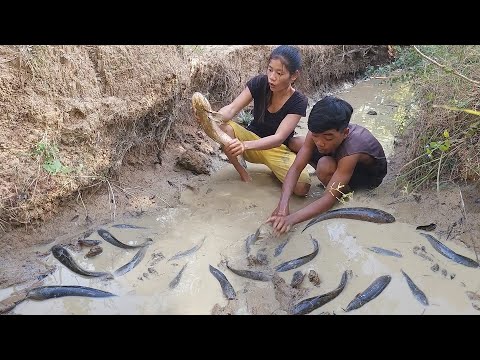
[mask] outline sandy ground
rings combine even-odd
[[[148,153],[130,157],[116,184],[114,202],[104,188],[69,204],[64,212],[40,229],[29,229],[2,237],[2,241],[14,240],[15,236],[27,239],[22,251],[12,245],[11,267],[9,275],[3,277],[0,299],[8,298],[28,286],[42,274],[50,274],[41,281],[43,285],[84,285],[108,291],[120,296],[103,299],[68,297],[43,301],[22,301],[8,313],[13,314],[287,314],[293,305],[302,299],[326,293],[336,288],[344,271],[351,270],[353,275],[340,295],[311,314],[345,314],[343,310],[354,297],[381,275],[391,275],[391,282],[378,298],[350,314],[475,314],[478,308],[476,294],[480,289],[476,274],[478,270],[457,264],[437,253],[415,227],[435,222],[436,228],[431,234],[458,253],[478,261],[480,195],[475,187],[443,186],[439,193],[433,190],[407,195],[394,187],[394,175],[400,161],[398,156],[393,157],[393,126],[389,120],[395,110],[387,100],[391,89],[377,81],[369,81],[352,87],[346,86],[338,95],[351,102],[355,110],[352,121],[372,128],[384,145],[389,159],[389,173],[383,184],[375,191],[355,193],[348,206],[368,206],[388,211],[396,217],[396,223],[380,225],[349,220],[331,220],[313,226],[302,234],[303,224],[297,225],[289,235],[290,239],[279,256],[275,256],[275,249],[288,237],[274,238],[269,235],[269,228],[261,224],[276,206],[281,187],[264,166],[249,165],[254,182],[250,184],[240,182],[234,170],[219,156],[214,158],[213,167],[219,170],[212,175],[196,175],[175,166],[174,157],[164,160],[161,167],[149,164]],[[101,255],[91,258],[85,258],[87,250],[76,245],[79,238],[102,240],[96,231],[99,227],[108,230],[123,242],[133,244],[144,242],[147,237],[153,240],[140,264],[129,272],[112,280],[91,279],[75,274],[61,265],[48,251],[53,244],[70,244],[69,249],[77,262],[88,270],[113,272],[132,258],[138,250],[124,250],[103,242]],[[319,242],[319,252],[313,260],[299,268],[280,273],[270,282],[253,281],[234,274],[225,265],[226,259],[233,268],[267,272],[280,263],[313,252],[313,238]],[[236,300],[226,300],[219,283],[208,270],[210,265],[222,271],[236,291]],[[400,270],[404,270],[427,295],[430,305],[425,307],[413,297]],[[313,201],[324,191],[316,181],[306,199],[293,198],[291,211]],[[300,288],[291,288],[290,283],[296,269],[306,273],[317,272],[320,283],[314,283],[306,276]],[[394,250],[402,254],[402,258],[382,256],[367,250],[373,246]],[[258,229],[262,235],[247,256],[244,240]],[[112,226],[121,223],[141,225],[147,229],[119,229]],[[30,247],[28,237],[44,238],[44,245]],[[176,260],[171,257],[199,245],[197,250]],[[170,284],[183,268],[184,270],[176,286]],[[304,118],[297,132],[307,131]],[[375,108],[376,116],[365,114]]]

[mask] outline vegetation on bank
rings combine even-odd
[[[480,45],[417,45],[415,46],[395,46],[391,47],[395,60],[390,64],[376,68],[371,67],[366,74],[388,76],[389,81],[401,81],[400,90],[406,95],[411,95],[409,102],[397,111],[398,130],[405,147],[405,156],[403,163],[396,176],[396,185],[410,192],[431,186],[439,188],[446,183],[462,183],[480,180]]]

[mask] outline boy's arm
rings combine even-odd
[[[336,171],[327,185],[324,193],[321,198],[301,209],[287,216],[286,216],[272,224],[276,233],[280,234],[289,230],[293,225],[310,219],[332,208],[338,198],[341,198],[342,194],[336,190],[339,185],[348,185],[356,165],[359,159],[359,154],[346,156],[339,160]],[[340,186],[340,191],[345,188]]]
[[[287,173],[282,186],[282,190],[278,205],[266,222],[272,222],[276,219],[274,217],[278,215],[284,216],[289,214],[289,200],[297,183],[301,173],[310,160],[314,146],[314,144],[310,132],[308,132],[304,143],[298,152],[293,163],[287,172]]]

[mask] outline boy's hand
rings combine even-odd
[[[276,216],[272,216],[268,219],[267,219],[266,223],[271,223],[271,225],[274,231],[274,236],[278,236],[289,231],[294,224],[291,219],[290,215],[284,216],[278,215]]]
[[[225,148],[225,152],[227,152],[233,156],[235,157],[236,156],[243,154],[243,153],[245,150],[245,145],[241,141],[236,138],[233,138],[230,142]]]
[[[289,208],[288,204],[286,208],[282,208],[279,203],[276,209],[272,212],[271,216],[285,216],[289,215]]]

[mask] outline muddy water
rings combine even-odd
[[[109,291],[119,296],[100,299],[69,297],[40,301],[28,300],[16,306],[14,312],[18,314],[211,314],[213,309],[226,307],[231,314],[286,314],[286,309],[272,283],[250,280],[234,274],[224,266],[223,260],[227,259],[232,267],[254,270],[248,267],[245,239],[260,227],[261,238],[252,246],[251,254],[263,253],[267,255],[268,265],[259,265],[258,269],[272,268],[285,261],[313,252],[312,237],[318,240],[320,251],[312,261],[299,268],[278,274],[289,284],[295,270],[316,270],[322,283],[316,288],[306,277],[301,287],[306,293],[301,299],[326,293],[337,287],[344,270],[352,270],[353,276],[347,283],[344,291],[334,300],[311,313],[360,314],[477,314],[466,293],[480,291],[479,270],[457,264],[437,253],[413,225],[401,222],[397,213],[397,222],[390,224],[376,224],[350,220],[333,219],[318,223],[302,233],[305,223],[297,225],[291,232],[291,238],[278,257],[273,256],[275,248],[285,240],[285,235],[279,238],[270,237],[270,228],[262,224],[276,206],[280,193],[280,185],[267,168],[260,165],[248,164],[253,183],[242,184],[232,166],[226,166],[197,189],[184,191],[181,198],[182,205],[173,209],[168,208],[157,214],[138,218],[118,219],[117,223],[127,223],[143,226],[148,229],[118,229],[108,225],[103,226],[122,242],[130,244],[143,243],[148,237],[153,240],[142,262],[130,272],[110,280],[102,280],[80,276],[65,268],[50,254],[44,260],[50,265],[56,265],[58,269],[44,280],[44,285],[82,285]],[[385,147],[387,155],[391,154],[394,126],[391,120],[395,108],[389,99],[391,87],[372,80],[343,90],[338,96],[348,100],[355,109],[352,122],[362,124],[375,133]],[[121,249],[102,241],[103,253],[93,258],[84,258],[88,248],[77,251],[70,251],[78,263],[88,270],[113,272],[133,258],[137,251]],[[347,313],[343,311],[351,300],[381,275],[391,275],[392,281],[378,297],[359,309]],[[237,294],[237,299],[229,301],[224,297],[219,283],[209,271],[209,264],[222,271],[231,283]],[[358,192],[347,206],[368,206],[393,211],[365,193]],[[314,178],[312,189],[306,199],[293,198],[289,210],[293,211],[316,199],[324,190]],[[402,268],[427,296],[430,306],[424,306],[415,299],[401,273]],[[381,255],[367,249],[373,246],[398,251],[403,255],[399,258]],[[449,242],[448,246],[458,253],[476,260],[475,255],[466,248]],[[175,254],[188,250],[201,243],[204,238],[204,243],[197,251],[179,259],[169,261]],[[186,263],[187,265],[176,287],[168,286]],[[20,287],[0,290],[0,299],[5,298]],[[299,133],[306,132],[306,119],[302,119]],[[88,238],[102,240],[96,231]],[[424,247],[424,251],[414,251],[415,246]],[[369,110],[377,111],[377,115],[367,115]],[[52,244],[38,251],[48,251]]]

